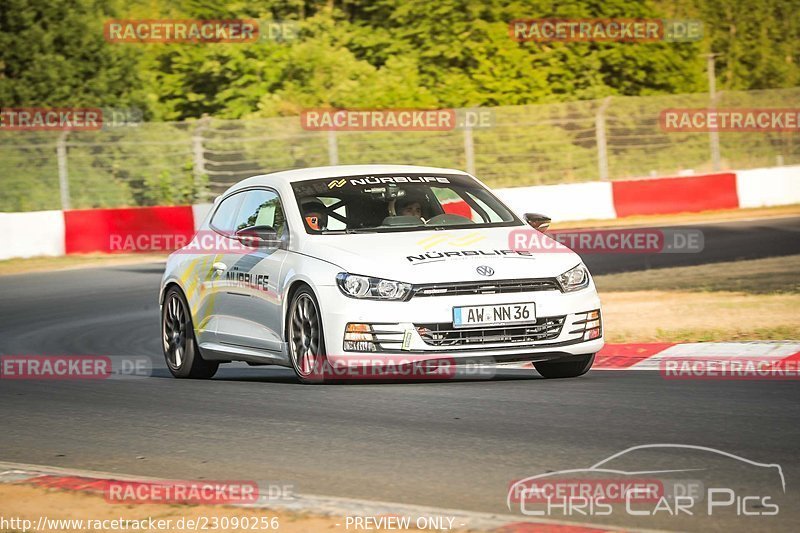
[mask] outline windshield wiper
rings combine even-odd
[[[323,230],[319,233],[323,235],[329,234],[338,235],[347,234],[366,233],[375,232],[375,230],[368,228],[346,228],[348,229],[332,230]]]

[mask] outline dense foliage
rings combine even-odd
[[[349,107],[454,107],[510,105],[592,99],[608,96],[689,93],[706,91],[706,53],[722,54],[717,59],[718,89],[755,89],[797,86],[800,81],[797,44],[800,33],[797,0],[675,0],[668,1],[620,0],[236,0],[209,2],[202,0],[3,0],[0,4],[0,106],[130,106],[141,108],[149,120],[182,120],[207,114],[220,118],[260,117],[297,114],[304,107],[325,105]],[[696,18],[704,22],[705,38],[689,43],[553,43],[515,42],[507,34],[510,19],[546,17]],[[262,20],[297,21],[300,37],[282,42],[265,40],[247,44],[128,44],[107,42],[103,36],[103,21],[116,18],[230,19],[247,17]]]

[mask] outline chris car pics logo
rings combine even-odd
[[[588,467],[546,472],[515,481],[510,484],[506,501],[509,510],[517,510],[527,516],[565,515],[570,516],[607,516],[618,513],[634,516],[695,516],[699,515],[772,516],[779,514],[781,504],[786,498],[786,483],[781,465],[773,463],[763,463],[717,449],[695,445],[657,443],[634,446],[612,455]],[[772,480],[767,485],[747,486],[750,478]]]

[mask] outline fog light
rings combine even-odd
[[[343,345],[345,351],[370,352],[377,351],[374,343],[367,341],[344,341]]]
[[[371,333],[371,328],[368,324],[348,323],[346,327],[344,338],[345,341],[366,341],[373,342],[373,336]]]
[[[374,339],[370,325],[361,323],[348,323],[345,330],[343,346],[345,351],[373,352],[377,350],[374,343]]]
[[[600,337],[600,329],[599,328],[595,329],[589,330],[585,332],[583,340],[586,341],[598,338]]]

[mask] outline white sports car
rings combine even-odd
[[[214,375],[220,363],[235,361],[292,367],[302,382],[316,382],[326,375],[322,367],[338,369],[386,360],[422,363],[430,370],[443,361],[452,364],[531,362],[543,377],[573,377],[587,373],[603,343],[600,302],[591,277],[578,256],[569,250],[556,253],[515,249],[509,239],[515,231],[543,232],[550,220],[542,215],[525,214],[525,223],[474,177],[460,170],[396,165],[360,165],[313,168],[262,175],[243,180],[219,196],[192,241],[169,256],[160,291],[163,349],[168,367],[175,377],[207,378]]]

